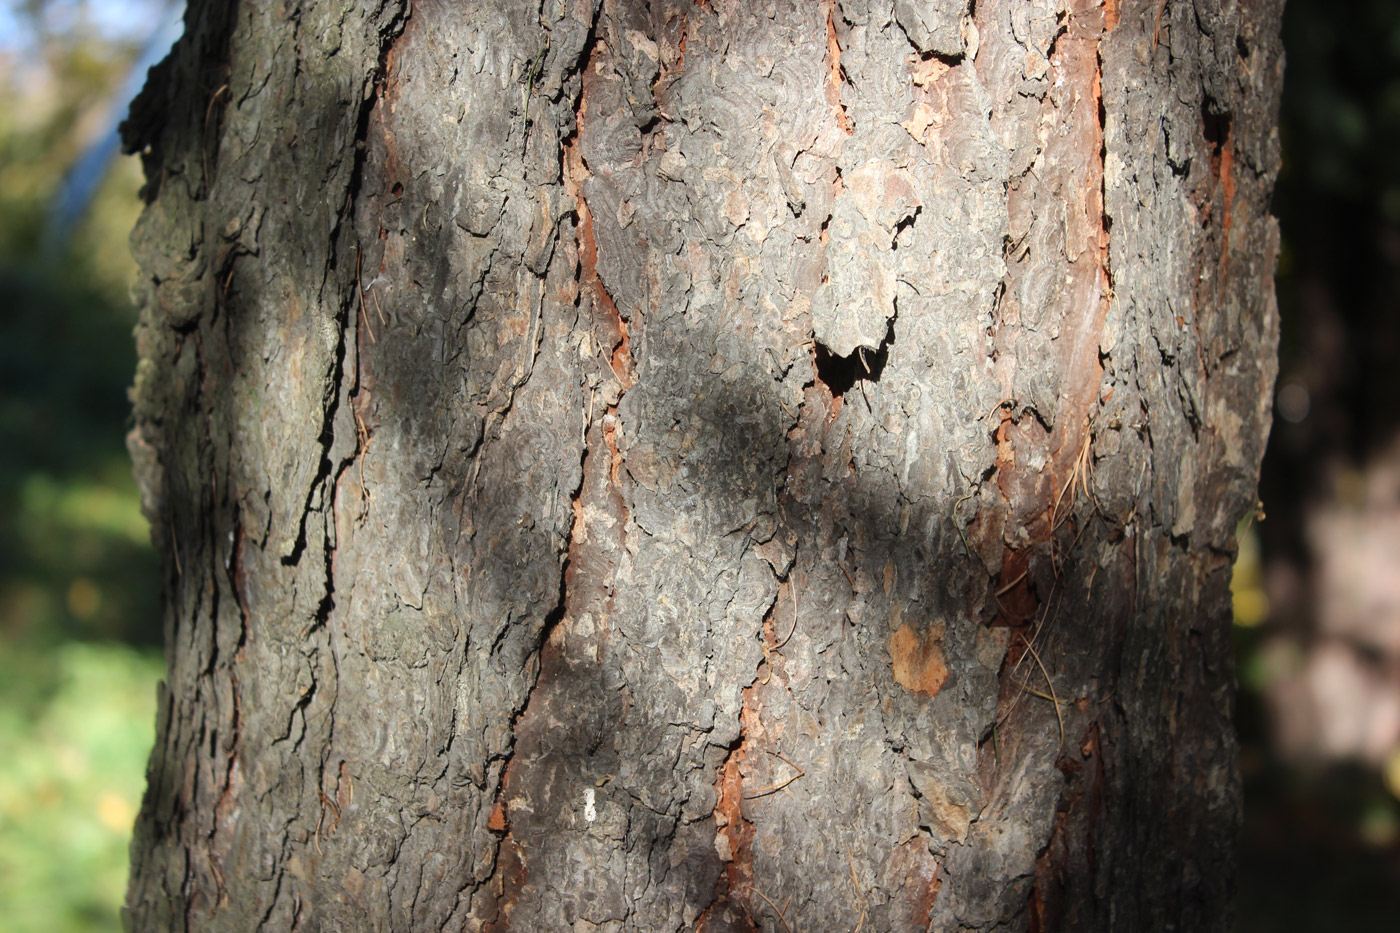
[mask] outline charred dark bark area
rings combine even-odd
[[[134,240],[145,274],[132,448],[165,570],[169,673],[136,844],[129,910],[137,929],[1226,929],[1239,801],[1232,735],[1228,576],[1235,522],[1253,503],[1273,375],[1275,229],[1264,211],[1277,166],[1278,2],[1105,4],[1088,0],[769,3],[583,0],[531,4],[203,5],[163,72],[176,90],[137,109],[127,144],[147,148],[149,207]]]

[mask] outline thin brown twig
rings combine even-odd
[[[363,468],[363,462],[367,454],[370,438],[369,433],[358,411],[351,407],[360,441],[360,448],[359,455],[356,459],[359,475],[360,488],[363,501],[371,501],[371,497],[366,485]],[[365,514],[369,514],[367,508]]]
[[[1069,546],[1061,552],[1052,538],[1051,543],[1051,562],[1055,585],[1058,585],[1061,568],[1061,558],[1073,553],[1089,526],[1087,522],[1080,525]]]
[[[172,554],[177,572],[177,576],[182,576],[182,570],[179,555],[179,549],[178,538],[174,527],[173,520],[168,520],[168,524],[171,532],[172,548]]]
[[[1046,601],[1044,609],[1028,639],[1023,633],[1022,638],[1029,646],[1041,641],[1042,636],[1057,617],[1057,598],[1061,597],[1059,585],[1059,570],[1054,565],[1054,557],[1053,552],[1051,556],[1052,561],[1053,577],[1051,589]],[[1026,655],[1023,653],[1011,670],[1013,675],[1019,671],[1024,662]],[[1081,528],[1071,549],[1077,544],[1085,529]]]
[[[331,830],[332,833],[338,825],[340,818],[340,808],[338,804],[323,791],[320,791],[320,798],[323,804],[331,808],[334,821]]]
[[[360,245],[357,241],[356,246],[357,253],[356,262],[356,285],[360,300],[360,312],[363,319],[372,344],[377,342],[369,320],[364,301],[365,291],[363,287],[361,273],[361,265],[362,257]]]
[[[1033,647],[1056,617],[1057,598],[1061,596],[1058,585],[1058,572],[1056,572],[1050,593],[1039,621],[1029,637],[1023,634],[1021,636],[1029,650],[1021,655],[1012,667],[1010,679],[1023,690],[1008,706],[1005,712],[997,717],[996,725],[1006,722],[1016,710],[1021,700],[1027,692],[1055,702],[1056,715],[1060,722],[1060,743],[1063,750],[1064,725],[1059,710],[1059,703],[1053,696],[1047,696],[1031,690],[1022,682],[1015,677],[1029,653],[1040,668],[1053,694],[1053,686],[1038,655]],[[1081,529],[1074,542],[1077,542],[1085,529]],[[995,727],[993,732],[994,752],[996,739]]]
[[[207,138],[208,124],[214,105],[221,95],[229,91],[229,86],[227,82],[217,89],[211,97],[207,107],[203,127],[201,133],[201,158],[204,188],[208,190],[209,178],[207,163]]]
[[[1021,572],[1018,576],[995,592],[994,596],[999,597],[1006,594],[1024,579],[1028,575],[1029,567]]]
[[[377,296],[377,292],[373,288],[373,283],[371,283],[371,287],[368,291],[374,302],[377,314],[381,322],[382,327],[387,327],[387,320],[384,315]]]
[[[860,909],[857,927],[855,929],[855,933],[859,933],[863,925],[866,909],[863,894],[860,888],[856,873],[853,857],[848,842],[845,846],[848,857],[848,861],[850,868],[853,887],[856,893],[857,902]]]
[[[1059,577],[1058,568],[1053,568],[1053,552],[1052,561],[1053,577],[1050,591],[1044,604],[1044,608],[1029,638],[1021,637],[1029,643],[1033,643],[1039,640],[1042,634],[1053,620],[1053,612],[1056,605],[1055,601],[1059,593]],[[1019,671],[1025,659],[1024,653],[1017,661],[1012,670],[1013,674]]]
[[[1059,701],[1055,694],[1053,683],[1043,663],[1031,643],[1027,640],[1026,648],[1039,668],[1047,684],[1050,694],[1049,700],[1053,703],[1059,729],[1059,749],[1056,756],[1063,752],[1065,731],[1063,718]]]
[[[1008,405],[1015,406],[1015,399],[1009,398],[1003,398],[984,414],[977,418],[979,422],[986,419],[999,410]]]
[[[785,646],[794,634],[798,623],[798,599],[796,577],[795,571],[790,579],[792,589],[793,611],[793,620],[791,629],[785,638],[780,642],[775,645],[773,650],[779,650]]]
[[[224,880],[222,872],[218,866],[217,860],[211,857],[208,861],[209,866],[215,877],[218,893],[217,906],[221,908],[227,904],[227,898]]]
[[[973,491],[962,497],[955,502],[953,510],[953,515],[954,523],[967,553],[971,557],[975,555],[969,544],[958,516],[958,509],[962,503],[976,497],[977,492],[975,488]]]
[[[782,760],[795,770],[795,774],[784,780],[742,795],[744,799],[753,799],[773,793],[787,786],[805,775],[805,771],[780,753],[766,749],[764,750]]]
[[[1070,504],[1070,510],[1063,519],[1058,517],[1060,504],[1064,497],[1065,493],[1074,489],[1077,481],[1081,479],[1081,472],[1084,467],[1085,459],[1089,444],[1089,440],[1087,436],[1080,451],[1076,456],[1071,474],[1055,499],[1051,515],[1051,527],[1052,531],[1058,528],[1073,511],[1073,506],[1076,496],[1071,495]],[[1087,485],[1083,487],[1087,490]]]
[[[750,885],[751,890],[761,898],[774,910],[787,933],[792,933],[792,929],[786,920],[783,911],[779,908],[759,889],[755,885]]]
[[[1031,695],[1047,701],[1055,702],[1066,706],[1071,705],[1069,700],[1062,701],[1058,701],[1049,694],[1039,690],[1019,679],[1014,677],[1010,679],[1014,685],[1020,688],[1025,692]]]

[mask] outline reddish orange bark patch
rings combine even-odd
[[[896,682],[907,691],[930,696],[937,695],[949,676],[946,664],[946,657],[940,643],[943,632],[942,625],[936,626],[920,634],[910,624],[904,624],[889,637],[889,649],[891,654],[893,675]]]
[[[826,4],[826,23],[828,54],[828,69],[826,93],[826,103],[835,110],[837,123],[844,132],[849,135],[853,133],[853,125],[841,101],[842,74],[841,69],[841,50],[836,34],[834,22],[834,4],[829,0]]]
[[[563,181],[564,187],[577,205],[578,222],[579,280],[593,300],[598,335],[608,344],[609,364],[625,391],[636,382],[627,325],[597,271],[597,246],[592,215],[581,189],[581,182],[590,174],[583,160],[578,143],[587,119],[590,90],[596,79],[595,58],[608,53],[605,44],[597,42],[583,71],[583,85],[576,114],[577,129],[565,146]]]
[[[496,917],[484,927],[484,933],[503,933],[510,929],[510,915],[527,880],[528,873],[521,848],[513,839],[507,838],[501,845],[496,870],[495,883],[499,884]]]
[[[716,787],[718,798],[713,814],[716,825],[715,849],[723,864],[723,870],[717,882],[714,899],[697,921],[697,933],[716,931],[757,931],[747,902],[753,883],[753,825],[742,813],[743,781],[741,766],[748,757],[749,736],[761,729],[756,694],[756,684],[751,684],[742,693],[741,718],[742,738],[738,746],[731,751],[720,771]]]
[[[997,610],[996,624],[1014,627],[1022,626],[1035,618],[1040,605],[1030,579],[1029,569],[1030,555],[1029,551],[1004,548],[1002,567],[997,579],[997,588],[995,595]]]
[[[997,452],[996,463],[996,480],[1003,495],[1010,501],[1012,493],[1008,487],[1016,462],[1015,449],[1008,434],[1012,421],[1012,411],[1004,407],[1000,413],[1000,419],[996,433]]]
[[[1222,238],[1221,255],[1219,263],[1221,273],[1220,281],[1226,280],[1224,274],[1228,259],[1230,234],[1232,221],[1232,209],[1235,192],[1235,182],[1233,164],[1233,150],[1230,126],[1227,122],[1223,141],[1221,141],[1217,173],[1220,180],[1223,201],[1222,222]]]
[[[1036,423],[1005,409],[997,435],[998,452],[996,482],[1011,511],[1009,525],[1024,529],[1029,540],[1012,547],[1031,549],[1048,542],[1061,518],[1073,513],[1074,496],[1083,486],[1082,465],[1099,399],[1103,366],[1099,356],[1105,324],[1114,296],[1108,248],[1110,236],[1104,213],[1104,130],[1101,119],[1102,79],[1098,52],[1101,39],[1118,19],[1120,3],[1097,0],[1073,0],[1067,34],[1059,40],[1057,65],[1062,79],[1077,90],[1058,103],[1050,98],[1045,105],[1066,128],[1066,134],[1052,144],[1050,174],[1034,182],[1078,195],[1067,199],[1075,206],[1064,232],[1068,261],[1063,297],[1048,313],[1060,317],[1058,348],[1062,377],[1053,427],[1046,438]],[[1025,469],[1030,460],[1017,455],[1023,450],[1050,450],[1050,460],[1032,474]],[[1015,322],[1004,322],[998,337],[1001,348],[1012,349]],[[1033,190],[1022,188],[1019,197],[1032,197]]]
[[[900,929],[923,929],[928,927],[941,884],[938,859],[927,850],[923,836],[918,836],[894,848],[887,862],[886,878],[901,879],[901,887],[895,894],[891,912],[892,927]]]
[[[631,388],[635,381],[627,326],[597,271],[597,248],[591,212],[579,189],[578,181],[587,175],[575,143],[571,143],[566,152],[565,164],[572,170],[566,173],[566,187],[575,199],[578,216],[578,238],[581,282],[593,299],[595,316],[599,323],[599,335],[610,345],[609,364],[624,390]]]
[[[717,850],[725,865],[725,873],[730,894],[747,889],[752,881],[751,845],[754,833],[753,826],[741,813],[742,785],[742,774],[739,766],[746,756],[745,742],[728,757],[721,771],[719,782],[719,797],[715,811],[716,820],[719,825],[717,831]]]
[[[488,829],[493,832],[506,832],[507,826],[505,812],[502,800],[498,799],[495,804],[488,820]]]

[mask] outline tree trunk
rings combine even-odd
[[[709,0],[269,4],[195,3],[185,36],[134,107],[126,145],[145,151],[149,206],[133,241],[144,272],[132,449],[164,571],[169,672],[133,855],[129,918],[137,930],[1227,930],[1240,795],[1233,753],[1229,581],[1236,523],[1253,505],[1274,372],[1276,230],[1265,209],[1276,170],[1280,0]]]

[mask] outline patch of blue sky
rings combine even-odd
[[[39,29],[54,34],[88,30],[109,40],[142,43],[159,28],[168,11],[183,5],[177,0],[53,0],[44,0],[36,6],[26,0],[0,0],[0,53],[25,53],[35,51],[39,43]]]

